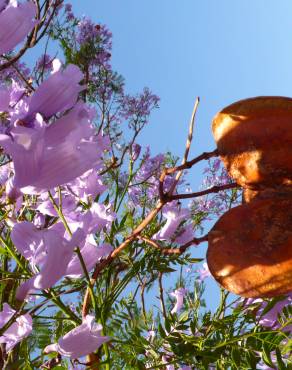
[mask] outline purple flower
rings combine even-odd
[[[43,73],[51,69],[53,65],[52,63],[54,59],[47,54],[43,54],[37,61],[36,63],[36,67],[35,67],[38,71]]]
[[[144,88],[143,92],[139,95],[135,96],[125,95],[121,98],[120,102],[121,106],[121,117],[131,121],[134,118],[138,118],[142,119],[143,123],[147,123],[150,114],[152,110],[158,106],[159,97],[151,93],[151,92],[148,88]]]
[[[194,237],[194,233],[193,226],[192,224],[188,224],[176,233],[176,236],[173,242],[177,244],[184,244],[191,241]]]
[[[32,118],[35,113],[40,113],[45,117],[49,117],[58,112],[62,112],[72,107],[76,103],[79,92],[85,88],[79,85],[79,83],[82,79],[83,75],[79,68],[73,64],[69,64],[63,71],[59,70],[55,71],[51,76],[42,83],[31,97],[29,101],[29,110],[26,117],[22,118],[26,121]]]
[[[9,135],[0,135],[0,144],[13,159],[15,175],[13,181],[14,186],[26,194],[33,194],[48,190],[71,181],[84,173],[90,169],[102,164],[101,157],[103,150],[107,148],[108,143],[107,139],[101,136],[94,136],[94,129],[90,123],[87,110],[85,104],[79,104],[67,114],[47,127],[38,114],[36,123],[34,128],[19,126],[16,121]]]
[[[7,88],[3,86],[2,88],[0,85],[0,112],[3,112],[8,111],[9,107],[10,99],[10,94]]]
[[[101,336],[102,329],[102,325],[94,323],[94,316],[88,315],[83,319],[82,324],[69,332],[58,341],[58,343],[53,344],[49,345],[44,349],[44,353],[57,352],[64,356],[69,357],[72,359],[79,358],[87,355],[93,352],[97,349],[104,343],[110,340],[110,338],[105,336]]]
[[[32,319],[29,314],[25,314],[20,316],[16,318],[14,323],[6,330],[0,338],[0,343],[6,343],[6,351],[8,352],[13,349],[16,344],[21,341],[31,333],[32,329]],[[0,314],[0,328],[2,328],[12,317],[16,311],[11,308],[7,303],[3,303],[3,310]]]
[[[67,12],[71,12],[72,10],[72,4],[65,4],[65,11]]]
[[[86,237],[86,241],[80,249],[80,251],[88,272],[90,272],[93,268],[99,261],[102,258],[106,257],[113,251],[113,247],[108,244],[104,244],[100,246],[97,246],[92,234]],[[71,260],[68,265],[65,275],[72,278],[79,278],[83,276],[84,272],[79,259],[76,254]]]
[[[17,292],[17,299],[24,300],[27,295],[36,289],[47,289],[51,287],[66,274],[66,270],[69,263],[72,258],[74,248],[78,246],[85,238],[84,232],[80,229],[75,232],[70,240],[65,239],[63,235],[55,230],[37,230],[34,225],[28,222],[23,222],[15,225],[11,233],[11,238],[15,246],[22,255],[29,261],[36,273],[33,277],[21,284]],[[39,272],[37,272],[36,265],[39,265]]]
[[[132,150],[131,157],[132,161],[136,161],[138,158],[140,154],[141,150],[141,146],[139,144],[135,143],[132,146]]]
[[[283,309],[286,307],[291,306],[292,302],[292,293],[291,293],[284,299],[276,303],[268,312],[263,315],[262,314],[263,311],[267,305],[267,302],[263,302],[258,312],[257,313],[257,317],[259,320],[259,324],[266,327],[270,327],[275,329],[280,327],[281,326],[278,320],[278,315],[282,313]],[[292,329],[292,325],[288,325],[290,326],[286,326],[283,330],[287,331],[291,331]]]
[[[58,215],[51,201],[46,193],[42,193],[39,197],[40,204],[38,205],[37,210],[42,213],[41,214],[45,215],[49,215],[54,217],[58,217]],[[63,192],[62,195],[62,211],[65,217],[70,217],[70,215],[76,208],[76,204],[74,196],[71,194],[67,194]],[[59,206],[59,199],[58,194],[52,191],[53,198],[56,204]]]
[[[34,19],[36,12],[36,7],[32,1],[26,2],[22,4],[18,4],[16,0],[10,0],[9,4],[6,6],[6,1],[2,0],[0,3],[0,25],[1,23],[0,32],[0,54],[6,53],[10,51],[24,39],[31,30],[32,30],[36,23]]]
[[[68,188],[80,199],[85,202],[88,202],[89,198],[93,200],[97,197],[95,196],[102,194],[107,188],[107,186],[103,184],[101,179],[95,170],[91,169],[73,181],[68,184]]]
[[[83,44],[95,38],[98,34],[98,28],[96,28],[96,25],[92,22],[90,18],[84,17],[83,18],[79,23],[78,26],[78,32],[76,36],[76,39],[79,44]]]
[[[212,276],[211,275],[210,271],[209,270],[208,266],[206,262],[205,262],[202,264],[203,268],[196,271],[197,272],[199,273],[199,277],[198,280],[201,281],[202,281],[208,277]]]
[[[172,292],[171,295],[176,298],[176,302],[174,307],[173,308],[171,312],[172,314],[175,313],[180,313],[178,312],[182,309],[183,305],[184,296],[186,295],[187,291],[185,288],[179,288]]]
[[[186,220],[189,217],[190,213],[188,209],[181,209],[178,205],[177,203],[171,203],[165,207],[162,213],[163,215],[166,219],[166,223],[160,231],[153,236],[153,239],[160,240],[170,240],[174,235],[181,223]]]

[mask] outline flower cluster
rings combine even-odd
[[[36,88],[32,94],[27,94],[24,88],[15,83],[8,87],[2,86],[0,108],[5,117],[0,138],[0,143],[6,154],[12,161],[2,167],[3,178],[2,185],[6,185],[5,196],[14,201],[19,200],[19,212],[23,211],[23,195],[37,196],[37,203],[34,207],[36,214],[34,223],[26,221],[19,222],[12,216],[9,222],[12,227],[11,238],[17,250],[29,263],[31,277],[20,284],[16,294],[17,299],[23,301],[34,291],[50,289],[63,277],[79,278],[92,269],[100,259],[109,255],[113,248],[107,242],[97,246],[94,236],[108,228],[116,216],[108,206],[94,202],[96,196],[102,193],[106,188],[98,174],[99,170],[103,168],[103,156],[109,145],[107,137],[96,133],[93,124],[94,112],[85,104],[78,101],[78,95],[84,89],[80,84],[83,75],[77,66],[69,65],[65,68],[55,59],[52,74]],[[101,326],[93,325],[93,318],[88,316],[82,326],[69,333],[59,344],[58,351],[64,355],[78,357],[97,349],[106,338],[100,336]],[[22,314],[4,333],[0,340],[6,344],[7,351],[31,332],[31,316]],[[77,352],[72,349],[72,353],[68,350],[74,341],[79,341],[87,339],[91,346]],[[2,316],[3,326],[15,312],[5,304]],[[63,222],[55,222],[45,228],[43,223],[46,217],[57,220],[60,215],[67,220]],[[88,204],[87,210],[76,212],[80,201]],[[74,253],[76,246],[80,252],[80,256]]]

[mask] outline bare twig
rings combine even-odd
[[[163,287],[162,280],[162,276],[163,276],[162,272],[159,272],[158,276],[159,290],[160,299],[162,311],[165,320],[167,316],[166,309],[164,299]]]
[[[167,198],[167,194],[164,194],[163,188],[163,184],[166,177],[166,176],[174,173],[178,171],[180,171],[191,168],[192,167],[197,163],[203,160],[207,160],[215,156],[218,156],[218,150],[216,149],[210,152],[204,152],[190,161],[186,161],[184,164],[177,166],[169,168],[165,168],[162,173],[159,179],[159,191],[160,199],[165,201],[165,198]]]
[[[229,183],[231,184],[220,185],[216,185],[210,188],[197,192],[190,193],[184,194],[176,194],[168,196],[169,195],[165,195],[166,198],[168,198],[168,201],[174,200],[185,199],[200,197],[211,193],[218,193],[218,192],[234,188],[241,187],[236,183]]]
[[[165,248],[161,247],[158,243],[153,240],[146,237],[140,236],[137,237],[137,239],[142,240],[156,249],[160,250],[162,254],[167,255],[172,255],[176,254],[179,255],[185,252],[187,248],[188,248],[193,245],[199,245],[199,244],[208,240],[208,234],[205,235],[199,238],[194,238],[188,242],[181,246],[177,248],[170,248],[172,247]]]
[[[199,98],[198,96],[195,102],[193,110],[189,127],[188,137],[187,138],[185,151],[184,156],[182,161],[182,165],[184,165],[187,161],[193,136],[193,131],[194,127],[195,119],[196,114],[199,103]],[[175,178],[175,180],[170,189],[168,193],[169,194],[173,194],[174,191],[176,187],[183,172],[183,170],[179,170]]]

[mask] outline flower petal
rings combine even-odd
[[[9,6],[0,13],[0,54],[6,53],[10,51],[18,44],[22,41],[33,28],[36,23],[34,19],[36,12],[36,8],[32,1],[17,5],[16,7]]]

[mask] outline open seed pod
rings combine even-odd
[[[214,278],[227,290],[244,297],[274,297],[292,291],[292,198],[285,199],[260,199],[234,208],[225,213],[217,222],[209,233],[207,260],[210,271]]]
[[[242,186],[258,189],[264,187],[271,187],[282,184],[288,185],[292,185],[292,99],[285,97],[270,97],[257,97],[239,101],[225,108],[214,117],[212,124],[212,128],[215,140],[217,144],[219,153],[230,175]]]

